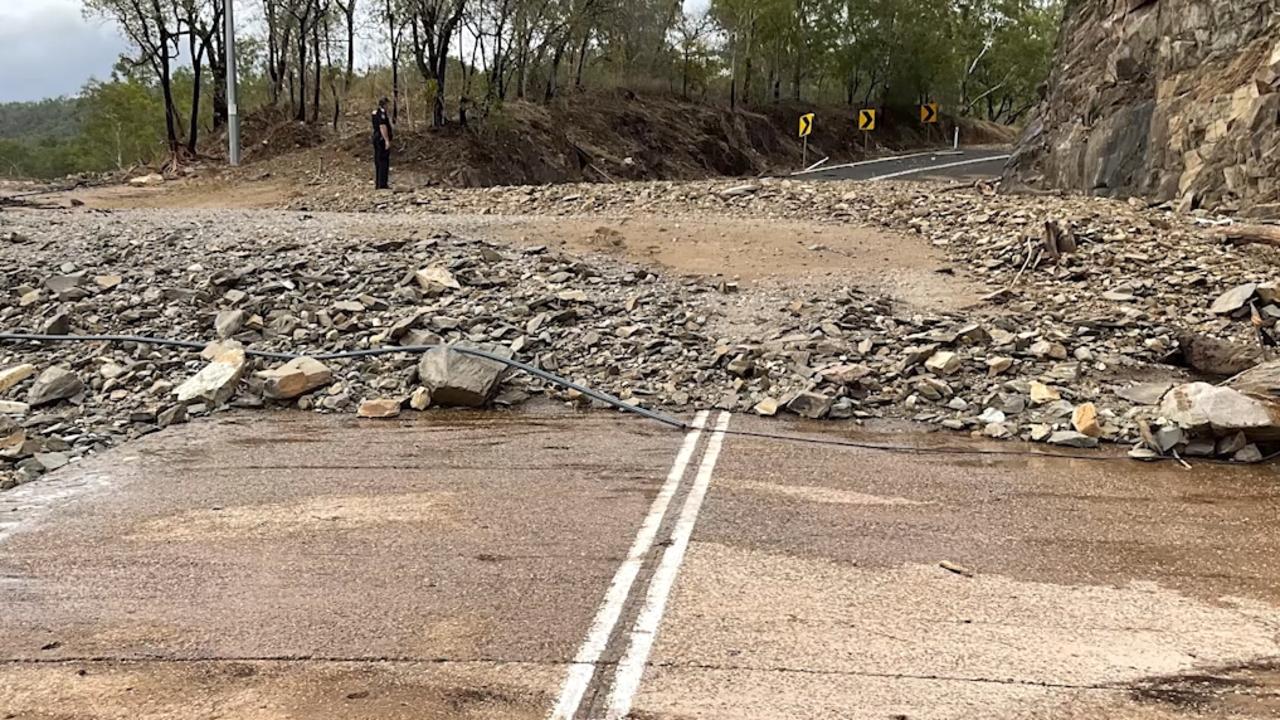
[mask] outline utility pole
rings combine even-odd
[[[235,35],[233,15],[233,0],[225,0],[225,31],[227,106],[228,147],[228,162],[232,167],[240,164],[240,152],[239,121],[237,103],[237,76],[235,56]]]

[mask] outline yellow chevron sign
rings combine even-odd
[[[922,124],[937,124],[939,121],[939,107],[938,103],[928,103],[920,106],[920,116]]]
[[[799,137],[803,138],[809,136],[812,132],[815,115],[814,113],[807,113],[799,117]]]
[[[859,111],[858,120],[858,129],[864,131],[874,131],[876,127],[877,110],[873,109],[864,109]]]

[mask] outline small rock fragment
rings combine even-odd
[[[401,412],[401,401],[393,398],[379,398],[364,401],[359,405],[358,416],[362,418],[379,419],[396,418]]]
[[[83,391],[84,387],[83,381],[73,372],[65,368],[55,366],[47,369],[39,375],[29,390],[26,402],[31,406],[36,407],[71,398]]]

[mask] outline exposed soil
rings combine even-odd
[[[521,217],[492,221],[486,229],[498,240],[519,245],[547,245],[579,254],[606,254],[685,275],[721,277],[728,282],[774,287],[802,285],[817,288],[850,284],[897,298],[917,307],[940,310],[955,310],[977,301],[986,287],[954,274],[944,252],[917,235],[906,235],[884,230],[807,222],[728,218],[685,220],[668,217],[642,215],[619,218],[572,218]]]

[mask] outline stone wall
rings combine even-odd
[[[1175,203],[1183,211],[1200,207],[1280,218],[1280,0],[1071,0],[1068,5],[1045,100],[1023,134],[1005,177],[1011,185],[1066,189],[1111,196],[1143,196]]]

